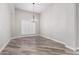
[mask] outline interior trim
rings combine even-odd
[[[72,51],[76,51],[76,49],[67,45],[67,44],[61,41],[55,40],[51,38],[48,38],[50,37],[43,35],[39,35],[41,36],[48,39],[55,41],[61,44],[65,45],[65,47]]]

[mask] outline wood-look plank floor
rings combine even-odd
[[[72,53],[66,53],[65,48],[66,47],[62,44],[60,44],[56,42],[42,37],[38,36],[34,36],[30,37],[26,37],[14,39],[12,39],[4,49],[0,54],[3,55],[67,55]]]

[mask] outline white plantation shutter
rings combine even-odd
[[[35,34],[35,23],[31,21],[23,20],[22,19],[21,26],[21,34],[24,35]]]

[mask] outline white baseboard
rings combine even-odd
[[[3,49],[7,46],[11,39],[9,39],[9,41],[8,39],[0,49],[0,51],[1,53]]]
[[[53,39],[47,36],[38,34],[34,34],[36,35],[23,35],[15,37],[10,38],[13,39],[23,37],[36,36],[41,36],[48,39],[55,41],[61,44],[64,44],[65,46],[66,47],[73,50],[74,52],[76,49],[69,46],[65,43],[61,41],[55,40],[57,39]],[[10,40],[10,39],[5,43],[7,44],[4,44],[2,48],[1,47],[0,52],[4,49]],[[79,48],[77,48],[78,49],[79,51]]]
[[[48,39],[55,41],[61,44],[66,45],[64,46],[74,51],[76,51],[76,48],[71,47],[69,46],[65,43],[61,41],[55,40],[57,39],[51,38],[50,37],[43,35],[39,35],[41,36]]]
[[[51,38],[50,37],[43,35],[39,35],[41,36],[48,39],[55,41],[62,44],[66,45],[64,42],[56,40],[57,39]]]
[[[76,48],[76,49],[69,46],[65,43],[57,40],[55,39],[53,39],[47,36],[38,34],[34,34],[36,35],[23,35],[15,37],[12,37],[11,39],[7,40],[7,41],[2,47],[0,50],[0,52],[5,48],[10,41],[12,39],[23,37],[36,36],[41,36],[48,39],[55,41],[61,44],[62,44],[66,45],[64,46],[74,51],[79,50],[79,48]]]
[[[74,51],[76,51],[76,49],[71,47],[67,45],[64,46]]]
[[[77,47],[76,50],[79,50],[79,47]]]
[[[32,34],[30,35],[21,35],[10,38],[13,39],[24,37],[36,36],[39,36],[39,34]]]

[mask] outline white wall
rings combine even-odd
[[[11,3],[9,3],[11,12],[11,37],[14,37],[16,33],[15,34],[16,29],[15,31],[16,26],[15,23],[16,25],[15,21],[16,23],[15,14],[15,4]]]
[[[11,21],[10,14],[10,8],[8,4],[6,3],[0,3],[0,51],[4,46],[10,39],[10,19]]]
[[[30,20],[29,21],[33,19],[33,13],[32,12],[24,11],[26,10],[17,9],[17,7],[15,12],[16,18],[16,35],[14,36],[21,36],[21,21],[24,20],[28,20],[26,21]],[[35,17],[38,21],[36,25],[36,34],[39,34],[39,14],[34,14],[37,16]]]
[[[54,39],[52,38],[56,38],[54,40],[60,41],[63,42],[68,46],[72,48],[75,48],[76,37],[76,33],[75,30],[76,32],[75,25],[75,4],[71,3],[56,3],[51,6],[46,10],[42,13],[40,17],[41,17],[40,24],[41,35]]]

